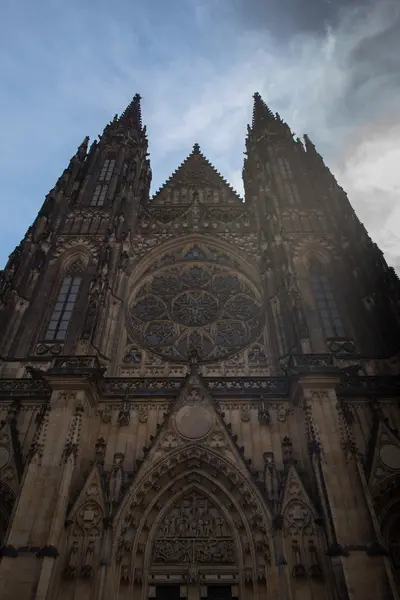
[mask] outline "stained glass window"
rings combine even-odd
[[[130,308],[129,317],[132,339],[137,339],[138,345],[143,344],[153,352],[171,360],[187,360],[194,348],[200,360],[212,360],[231,355],[250,343],[259,332],[261,321],[260,303],[254,289],[245,276],[230,272],[229,268],[207,265],[200,263],[195,252],[191,263],[167,269],[153,275],[146,281]]]
[[[315,301],[326,337],[345,337],[345,331],[336,302],[329,278],[318,263],[311,266],[310,275],[310,279]]]
[[[47,330],[46,336],[46,340],[50,341],[61,341],[65,340],[66,335],[69,323],[71,319],[72,313],[77,297],[82,278],[79,276],[69,276],[64,278]]]
[[[108,189],[108,185],[106,184],[100,185],[102,184],[98,184],[95,189],[91,200],[91,206],[100,206],[104,205],[105,200]]]
[[[106,159],[103,164],[99,177],[99,181],[110,181],[115,165],[115,159]]]

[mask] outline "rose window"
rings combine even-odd
[[[255,287],[244,275],[232,272],[229,267],[195,263],[180,267],[167,267],[147,277],[142,284],[129,307],[128,315],[128,327],[132,338],[143,346],[169,360],[186,361],[194,349],[201,361],[223,358],[238,351],[252,342],[259,334],[261,326],[261,299]]]
[[[218,315],[218,300],[214,296],[207,292],[202,290],[192,290],[186,291],[179,295],[173,300],[171,312],[172,316],[177,320],[189,326],[205,325],[215,320]]]

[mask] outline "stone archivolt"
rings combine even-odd
[[[116,518],[116,536],[113,554],[122,573],[128,569],[133,579],[137,577],[136,571],[145,572],[167,572],[174,564],[178,570],[186,567],[191,561],[210,573],[220,572],[224,568],[249,569],[256,574],[256,561],[268,564],[271,559],[269,544],[269,526],[267,516],[253,492],[252,486],[236,468],[220,458],[212,451],[193,445],[171,453],[136,483]],[[146,547],[141,543],[146,538]]]

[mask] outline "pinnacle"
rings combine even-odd
[[[196,143],[193,145],[192,154],[201,154],[201,152],[200,147],[198,143]]]
[[[139,94],[135,94],[132,100],[120,116],[119,119],[120,122],[128,120],[132,121],[136,125],[138,129],[142,129],[141,107],[140,103],[141,101],[141,97]]]
[[[308,135],[306,134],[303,135],[304,139],[305,145],[307,149],[307,150],[314,150],[315,152],[315,146]]]
[[[252,127],[256,127],[260,125],[265,124],[266,121],[271,120],[276,120],[272,112],[262,98],[258,91],[253,95],[254,101],[253,108]]]

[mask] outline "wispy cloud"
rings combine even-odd
[[[253,13],[241,13],[241,1],[173,0],[167,6],[160,0],[151,3],[120,1],[117,11],[104,1],[83,4],[73,0],[67,4],[54,0],[44,0],[39,8],[26,1],[10,6],[0,28],[2,48],[0,67],[4,85],[0,95],[0,128],[5,139],[0,148],[2,193],[0,213],[3,240],[0,246],[0,264],[18,241],[35,215],[47,190],[51,188],[84,134],[96,136],[115,113],[122,110],[136,90],[142,94],[144,118],[148,125],[155,190],[172,172],[196,142],[239,191],[246,127],[251,111],[251,95],[259,89],[275,111],[279,111],[298,134],[309,133],[346,190],[362,221],[386,253],[390,263],[400,266],[400,210],[396,205],[400,182],[398,139],[400,118],[399,102],[400,68],[395,58],[400,56],[400,35],[395,35],[400,19],[400,6],[396,0],[381,0],[378,5],[340,1],[334,11],[330,5],[313,19],[294,18],[287,26],[275,0],[269,0],[275,16],[275,27],[271,30],[271,18],[263,23],[263,2],[246,0],[247,8],[253,2]],[[314,0],[303,1],[301,6],[314,5]]]

